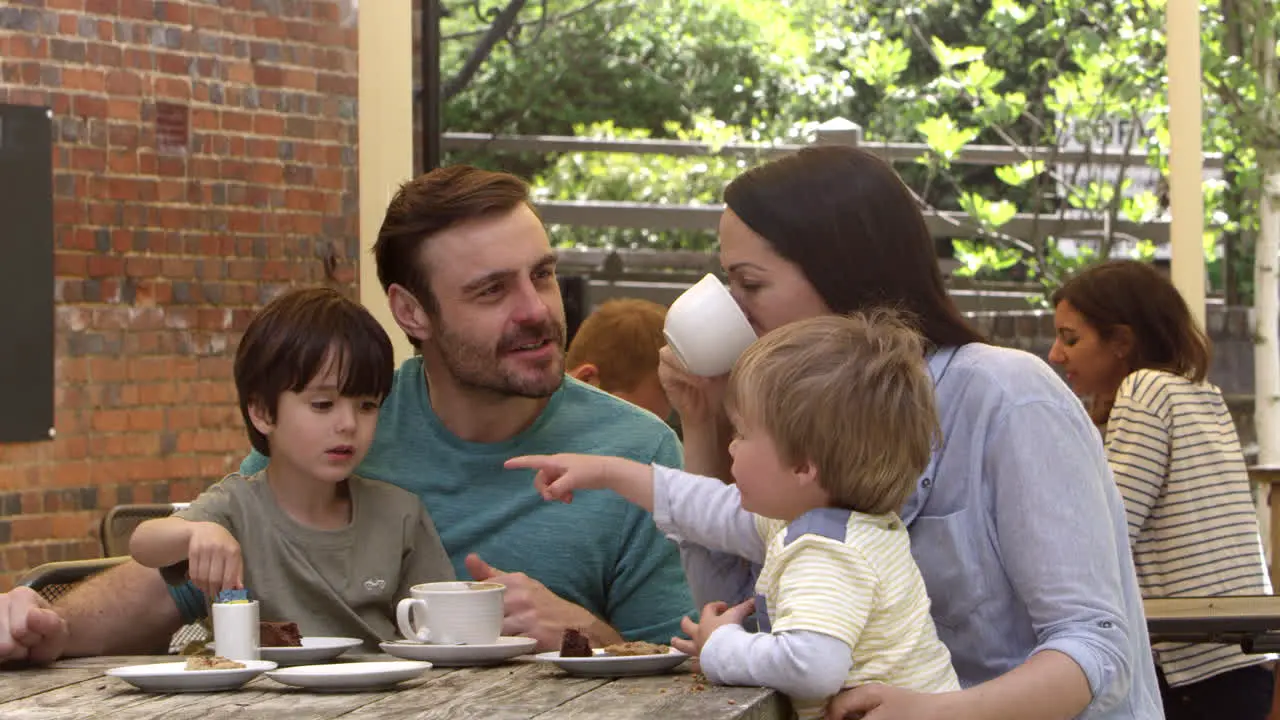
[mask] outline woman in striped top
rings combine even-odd
[[[1141,588],[1145,597],[1270,594],[1242,450],[1232,420],[1219,389],[1205,381],[1211,356],[1208,338],[1196,326],[1183,298],[1159,271],[1135,260],[1099,264],[1075,276],[1054,294],[1056,338],[1049,360],[1062,365],[1073,388],[1090,399],[1090,415],[1104,431],[1107,456],[1126,504],[1131,545]],[[1244,654],[1237,645],[1158,643],[1154,648],[1167,718],[1230,717],[1237,720],[1263,720],[1271,710],[1274,676],[1264,666],[1272,657]]]

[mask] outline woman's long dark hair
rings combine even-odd
[[[1133,348],[1127,360],[1130,372],[1139,369],[1160,369],[1182,376],[1194,382],[1202,382],[1207,375],[1212,357],[1210,340],[1196,324],[1184,299],[1170,281],[1159,271],[1148,264],[1130,260],[1117,260],[1094,265],[1072,277],[1052,295],[1054,306],[1067,301],[1104,340],[1112,339],[1120,326],[1127,326],[1133,335]]]
[[[937,261],[934,243],[914,197],[889,165],[868,150],[845,146],[815,146],[751,169],[727,185],[723,199],[730,210],[771,245],[775,251],[798,266],[832,311],[841,314],[885,305],[910,314],[928,341],[937,346],[957,346],[985,339],[966,322],[947,293]]]

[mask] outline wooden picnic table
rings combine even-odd
[[[110,667],[182,660],[178,656],[139,657],[90,657],[60,661],[50,667],[0,671],[0,718],[7,720],[48,720],[100,718],[146,720],[167,718],[300,720],[433,719],[491,718],[513,720],[526,718],[576,720],[584,718],[690,720],[783,720],[791,710],[784,696],[764,688],[713,686],[691,672],[687,662],[672,673],[635,678],[601,679],[570,676],[551,665],[522,658],[508,664],[475,668],[433,668],[420,678],[400,684],[395,690],[352,693],[318,693],[286,686],[261,676],[233,692],[158,694],[141,692],[119,679],[104,675]],[[395,659],[384,655],[356,655],[346,661]]]
[[[1215,597],[1148,598],[1143,601],[1148,628],[1152,641],[1185,642],[1239,643],[1247,654],[1280,651],[1280,596],[1223,596]]]

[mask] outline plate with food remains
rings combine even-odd
[[[280,667],[287,666],[321,663],[333,660],[350,649],[359,647],[363,642],[359,639],[346,637],[302,636],[296,624],[291,622],[264,622],[259,623],[259,653],[261,659],[276,662]],[[210,643],[210,646],[216,654],[216,643]]]
[[[688,659],[688,655],[670,646],[639,641],[621,643],[593,649],[586,636],[571,628],[565,632],[560,650],[535,655],[536,660],[552,663],[570,674],[591,677],[625,677],[658,674],[670,671]]]
[[[234,661],[215,656],[191,656],[185,661],[118,667],[107,671],[106,675],[118,678],[146,692],[176,693],[181,692],[208,692],[232,690],[236,689],[263,673],[277,668],[277,663],[269,661]]]

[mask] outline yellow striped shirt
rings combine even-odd
[[[939,692],[960,689],[948,650],[939,639],[930,614],[930,603],[922,577],[912,557],[908,532],[896,514],[874,516],[850,512],[841,539],[808,532],[789,540],[787,522],[756,516],[756,523],[767,550],[755,590],[765,598],[772,633],[807,630],[839,639],[850,648],[853,663],[844,687],[876,683],[922,692]],[[791,699],[800,718],[821,716],[825,699]]]

